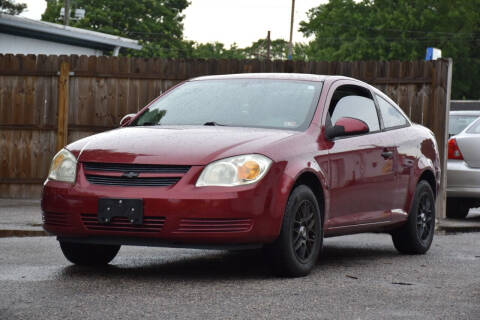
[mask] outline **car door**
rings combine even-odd
[[[394,169],[396,180],[396,184],[394,188],[394,194],[393,198],[392,209],[397,211],[399,210],[408,211],[407,196],[408,198],[408,188],[414,175],[414,169],[415,157],[411,154],[412,138],[412,133],[408,129],[410,123],[406,117],[394,103],[388,97],[376,92],[375,97],[378,105],[383,125],[384,134],[389,136],[388,139],[395,142],[395,150]]]
[[[370,132],[362,135],[336,138],[332,141],[329,154],[330,213],[327,228],[332,228],[389,221],[393,202],[395,183],[395,178],[393,161],[395,156],[394,143],[382,129],[377,107],[369,89],[355,84],[342,82],[335,87],[330,99],[328,112],[325,118],[325,126],[332,125],[340,118],[345,117],[360,119],[368,125]]]

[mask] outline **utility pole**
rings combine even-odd
[[[69,25],[70,11],[70,0],[65,0],[64,3],[65,10],[64,11],[64,25],[67,26]]]
[[[294,16],[295,4],[295,0],[292,0],[291,16],[290,29],[290,35],[288,49],[288,60],[292,60],[293,48],[293,32]]]
[[[266,42],[267,48],[267,52],[266,59],[269,60],[270,60],[270,55],[271,51],[270,53],[271,42],[270,31],[268,31],[267,36]]]

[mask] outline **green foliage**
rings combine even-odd
[[[45,12],[41,15],[41,20],[50,22],[59,23],[63,23],[63,20],[60,21],[60,12],[61,8],[65,5],[63,0],[46,0],[47,4],[47,6]]]
[[[198,43],[191,41],[186,41],[185,43],[184,56],[188,58],[213,59],[244,59],[245,57],[242,49],[239,49],[235,43],[230,48],[226,48],[224,44],[219,42],[211,43]]]
[[[245,48],[245,52],[248,58],[257,59],[267,59],[267,39],[260,39],[255,42],[249,47]],[[281,59],[285,59],[288,54],[288,42],[282,39],[278,39],[276,40],[272,40],[270,46],[270,60]]]
[[[425,58],[426,47],[436,47],[442,49],[443,56],[453,58],[454,64],[453,72],[452,98],[457,99],[465,98],[476,99],[480,98],[480,83],[476,75],[480,68],[480,0],[415,0],[365,0],[358,2],[351,0],[332,0],[309,11],[307,21],[301,22],[301,31],[307,36],[313,36],[314,39],[305,50],[308,59],[332,61],[337,60],[349,61],[358,60],[415,60]]]
[[[266,39],[259,39],[250,46],[244,49],[245,54],[247,58],[256,59],[267,59],[267,48],[268,44]],[[282,39],[271,40],[270,49],[270,60],[283,60],[287,59],[288,55],[288,42]],[[306,46],[300,43],[294,44],[292,58],[294,60],[303,60],[306,58],[305,51]]]
[[[71,21],[70,25],[76,27],[140,40],[145,49],[139,51],[131,51],[133,55],[150,56],[163,56],[167,57],[174,56],[178,50],[182,48],[183,26],[183,17],[182,12],[190,3],[186,0],[71,0],[72,9],[71,14],[75,8],[82,8],[86,10],[85,18],[78,21]],[[63,0],[48,0],[46,11],[42,16],[42,20],[51,22],[62,23],[60,19],[60,10],[63,5]]]
[[[267,59],[267,39],[259,39],[250,46],[243,48],[239,48],[235,43],[228,48],[226,48],[224,44],[219,42],[211,43],[198,43],[191,41],[184,41],[183,47],[178,49],[174,56],[185,58],[216,59],[257,59],[262,60]],[[285,40],[278,39],[271,41],[270,47],[270,60],[287,60],[288,44]],[[293,50],[293,60],[304,60],[306,57],[305,50],[307,45],[301,44],[295,44]]]
[[[18,14],[22,13],[27,6],[25,3],[18,3],[18,4],[11,0],[0,0],[0,14],[18,15]]]

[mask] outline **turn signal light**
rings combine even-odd
[[[256,178],[260,173],[260,167],[258,163],[254,161],[246,161],[242,166],[238,168],[238,178],[241,180],[252,180]]]
[[[448,159],[459,160],[463,160],[463,156],[459,148],[455,138],[451,138],[448,142]]]

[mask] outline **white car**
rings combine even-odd
[[[462,125],[467,122],[472,122],[458,133],[450,138],[448,142],[447,184],[447,217],[452,218],[464,218],[468,215],[470,208],[480,207],[480,118],[471,118],[476,111],[471,111],[467,115],[465,111],[458,112],[454,115],[457,118],[450,122],[450,127],[454,132]],[[453,120],[451,115],[450,120]]]

